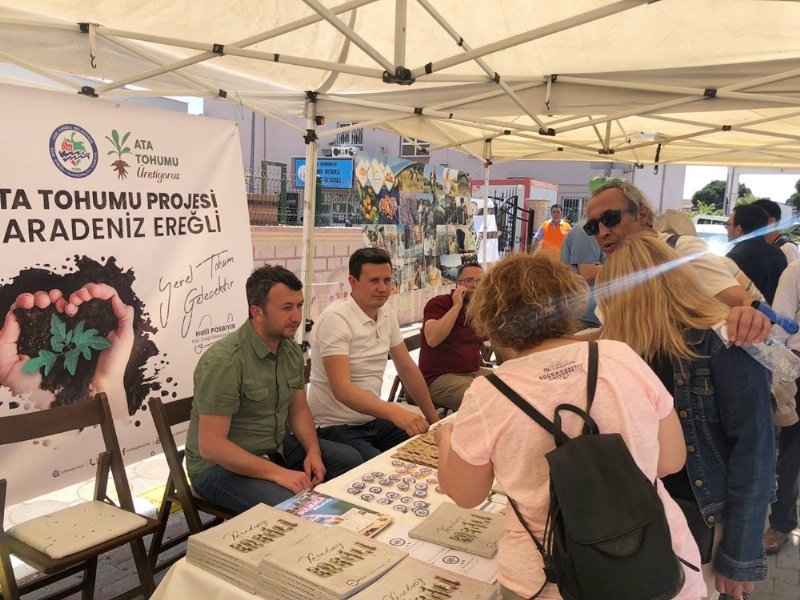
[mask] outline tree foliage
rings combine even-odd
[[[723,215],[722,208],[718,208],[713,204],[707,204],[699,200],[696,205],[690,212],[690,216],[693,216],[697,214],[706,215]]]
[[[696,192],[692,197],[692,207],[694,211],[700,212],[700,205],[709,206],[720,212],[714,213],[708,213],[703,210],[702,214],[722,214],[722,210],[724,205],[724,198],[726,183],[724,180],[715,180],[710,182],[700,190]]]
[[[795,184],[795,192],[787,200],[787,204],[793,207],[794,211],[796,212],[800,211],[800,179],[798,179]]]

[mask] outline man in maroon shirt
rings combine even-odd
[[[428,301],[424,309],[423,324],[420,347],[419,366],[428,386],[434,404],[454,410],[459,408],[465,391],[476,377],[492,372],[481,366],[481,351],[485,338],[478,335],[465,322],[466,306],[483,274],[483,269],[477,262],[463,264],[457,271],[457,287],[450,293],[437,296]]]

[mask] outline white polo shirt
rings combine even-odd
[[[336,425],[357,425],[369,422],[376,417],[357,412],[345,406],[334,397],[322,360],[329,356],[349,356],[351,383],[380,397],[384,373],[390,348],[404,342],[396,315],[386,305],[378,310],[377,322],[368,317],[349,294],[346,298],[335,301],[324,310],[312,329],[311,342],[311,369],[308,402],[317,427],[326,427]]]
[[[724,290],[737,285],[742,285],[741,281],[736,278],[723,258],[712,253],[705,241],[696,236],[688,235],[683,235],[678,238],[675,249],[678,254],[684,257],[692,256],[690,264],[694,270],[697,278],[697,282],[707,295],[713,297]],[[659,232],[658,237],[665,242],[672,234]]]

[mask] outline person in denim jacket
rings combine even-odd
[[[685,438],[687,453],[686,469],[662,480],[673,497],[693,499],[707,527],[716,528],[711,562],[714,578],[707,565],[710,598],[714,589],[737,599],[753,589],[753,582],[767,579],[767,564],[761,538],[773,489],[775,451],[768,371],[739,346],[727,346],[711,328],[727,317],[727,307],[702,293],[690,271],[667,244],[653,236],[631,236],[610,256],[597,280],[598,303],[606,318],[602,337],[624,341],[642,356],[672,393]]]

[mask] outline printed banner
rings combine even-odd
[[[476,260],[476,245],[472,224],[474,208],[470,202],[468,174],[442,166],[424,165],[403,159],[391,159],[384,156],[377,157],[363,152],[356,155],[356,188],[361,202],[360,217],[365,246],[387,248],[393,260],[396,293],[410,297],[414,291],[448,284],[454,281],[457,268],[465,262]]]
[[[0,417],[84,401],[97,391],[107,392],[127,463],[161,452],[146,402],[154,396],[166,401],[193,394],[192,372],[202,350],[240,325],[248,315],[244,285],[253,263],[240,145],[235,123],[77,96],[0,85],[0,118],[8,142],[0,147],[0,232],[3,251],[0,285]],[[9,505],[94,476],[99,432],[88,431],[0,448],[0,472],[9,482]]]

